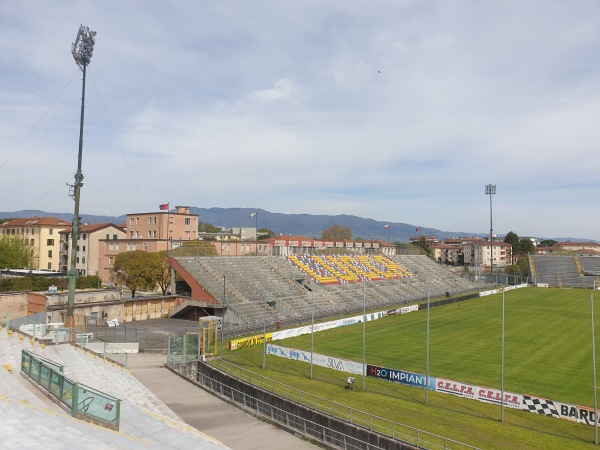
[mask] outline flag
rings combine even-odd
[[[416,227],[416,232],[420,232],[420,227],[418,227],[417,229]]]
[[[257,217],[256,216],[256,212],[252,212],[249,216],[251,218]]]
[[[159,207],[160,210],[169,210],[169,205],[168,203],[166,204],[160,204]]]
[[[385,224],[387,225],[384,225],[384,229],[389,229],[389,225]]]

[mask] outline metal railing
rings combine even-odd
[[[220,372],[237,380],[314,411],[371,432],[386,436],[392,439],[422,448],[435,449],[476,449],[476,447],[442,436],[374,415],[370,413],[335,402],[301,390],[235,365],[220,358],[215,358],[206,362]],[[267,402],[225,384],[200,372],[197,367],[204,362],[190,360],[197,347],[195,340],[190,346],[186,345],[186,337],[180,337],[170,344],[167,359],[167,366],[189,379],[244,408],[251,408],[255,413],[293,429],[311,438],[316,438],[332,446],[347,449],[373,449],[377,447],[363,440],[341,433],[322,424],[313,422],[304,417],[293,414]]]
[[[118,430],[120,422],[120,400],[117,398],[70,379],[63,375],[63,367],[58,364],[27,350],[22,350],[21,359],[21,371],[28,377],[67,407],[71,412],[72,417],[86,420],[111,429]]]

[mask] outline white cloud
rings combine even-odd
[[[600,136],[595,123],[600,107],[598,5],[584,0],[566,3],[528,2],[523,4],[413,1],[303,2],[149,3],[108,1],[103,3],[66,1],[57,6],[39,1],[8,3],[0,20],[0,191],[15,193],[0,202],[0,210],[15,210],[41,204],[54,211],[70,211],[73,203],[59,187],[76,169],[81,78],[69,50],[80,22],[98,32],[87,88],[83,167],[86,177],[82,198],[85,211],[98,214],[139,210],[167,201],[200,206],[253,206],[280,212],[344,213],[449,230],[486,231],[489,219],[483,185],[497,183],[497,233],[515,229],[534,235],[600,238],[595,224],[600,218],[592,207],[600,192],[596,172],[600,159],[596,150]],[[586,216],[586,221],[572,221],[572,216]]]

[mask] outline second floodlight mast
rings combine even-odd
[[[83,184],[82,164],[83,134],[85,102],[85,93],[86,71],[87,66],[91,61],[95,40],[96,32],[90,31],[88,27],[81,25],[75,41],[72,45],[72,53],[76,63],[82,71],[83,75],[82,82],[82,92],[79,142],[77,171],[74,176],[74,184],[70,186],[70,196],[75,200],[74,212],[72,224],[71,243],[70,267],[68,271],[68,301],[67,310],[64,327],[75,329],[74,310],[75,290],[77,275],[76,261],[80,219],[79,215],[80,191]],[[74,333],[72,335],[74,339]]]

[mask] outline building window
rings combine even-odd
[[[114,262],[114,258],[113,256],[109,256],[109,264],[111,264],[111,266]]]
[[[50,257],[51,259],[52,255],[52,250],[48,250],[48,257]]]
[[[117,235],[115,234],[113,234],[113,240],[117,240]]]
[[[48,262],[47,266],[48,270],[52,270],[52,263],[50,262]]]
[[[147,251],[147,243],[143,243],[143,250],[146,251]]]
[[[191,225],[191,218],[185,218],[185,225]]]
[[[115,243],[115,250],[118,251],[119,251],[119,243]]]
[[[78,263],[80,262],[80,258],[78,256],[76,259],[77,264]]]
[[[84,233],[82,236],[82,239],[85,240],[86,240],[86,236],[88,236]]]
[[[135,251],[136,251],[136,243],[133,243],[132,246],[132,250]]]
[[[82,247],[83,252],[87,251],[86,250],[86,246],[85,245],[83,246]]]
[[[54,239],[47,239],[47,246],[54,246]]]
[[[82,259],[82,263],[86,264],[85,263],[86,261],[85,260],[85,256],[83,256]]]
[[[130,225],[133,225],[134,223],[134,219],[132,218],[130,218]]]
[[[51,227],[49,230],[49,234],[52,235],[53,235],[53,230]]]
[[[114,251],[114,245],[115,244],[111,243],[109,245],[109,251]]]
[[[34,246],[34,239],[31,239],[30,242],[30,246]]]

